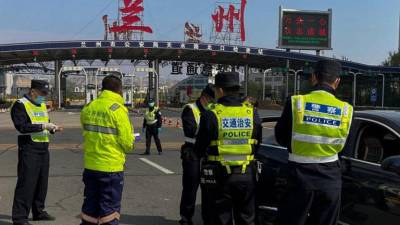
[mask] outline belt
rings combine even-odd
[[[208,161],[217,161],[221,163],[221,165],[225,167],[227,171],[228,175],[232,173],[232,168],[240,168],[242,174],[246,172],[246,169],[249,164],[254,160],[254,155],[221,155],[215,156],[211,155],[207,157]],[[239,162],[237,161],[242,161],[241,165],[230,165],[230,163],[235,162]]]

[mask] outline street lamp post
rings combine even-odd
[[[297,85],[297,74],[301,72],[303,72],[303,70],[298,70],[290,69],[287,71],[294,73],[294,95],[296,95],[297,91],[298,88],[300,87],[297,87],[301,85]],[[288,76],[287,78],[287,84],[288,82]],[[288,84],[287,86],[287,91],[288,89]]]
[[[263,74],[263,80],[262,85],[263,83],[263,87],[262,94],[263,92],[262,100],[265,100],[265,79],[266,73],[268,73],[272,71],[272,69],[266,69]]]
[[[356,105],[356,90],[357,82],[356,78],[359,74],[360,75],[364,74],[359,72],[355,73],[351,71],[348,72],[348,73],[353,75],[353,107],[357,106]]]

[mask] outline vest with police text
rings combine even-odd
[[[216,146],[218,150],[218,155],[216,156],[209,155],[207,160],[214,161],[218,161],[223,165],[227,167],[228,171],[230,166],[243,166],[244,171],[246,166],[253,160],[253,145],[258,142],[252,138],[254,122],[253,106],[246,104],[239,106],[225,106],[221,104],[215,104],[211,110],[216,116],[218,124],[218,140],[212,140],[210,146]]]
[[[337,160],[337,155],[343,148],[349,133],[353,111],[352,105],[339,100],[333,95],[325,91],[319,90],[306,95],[302,95],[292,96],[292,113],[293,121],[291,146],[292,150],[292,154],[288,159],[293,161],[309,163],[319,162],[327,162]],[[311,162],[307,160],[312,159]]]

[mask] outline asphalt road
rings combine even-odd
[[[142,225],[167,225],[178,224],[179,216],[179,206],[181,187],[181,164],[179,156],[179,148],[183,141],[183,134],[182,129],[174,127],[165,127],[160,135],[164,150],[164,155],[158,156],[153,143],[152,148],[153,155],[147,156],[138,155],[144,151],[144,140],[139,141],[136,145],[135,151],[127,156],[124,192],[123,192],[121,224]],[[61,225],[76,225],[80,223],[78,217],[83,199],[83,184],[81,180],[83,168],[82,139],[78,112],[54,112],[50,114],[51,120],[59,124],[63,124],[65,128],[64,132],[52,136],[50,145],[51,159],[49,187],[46,205],[47,211],[57,218],[57,222],[32,222],[32,224]],[[11,224],[11,214],[12,200],[16,183],[17,149],[17,135],[11,124],[9,113],[0,115],[0,225]],[[200,201],[198,201],[194,220],[195,224],[201,224],[200,213]],[[165,110],[164,115],[175,120],[180,111],[171,111]],[[142,118],[132,118],[136,131],[140,131]],[[271,134],[271,128],[266,128],[264,132],[266,137]]]

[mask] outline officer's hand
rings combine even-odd
[[[56,124],[56,129],[53,131],[59,132],[63,131],[63,126],[57,126]]]
[[[145,128],[142,128],[142,133],[146,132],[145,131]]]

